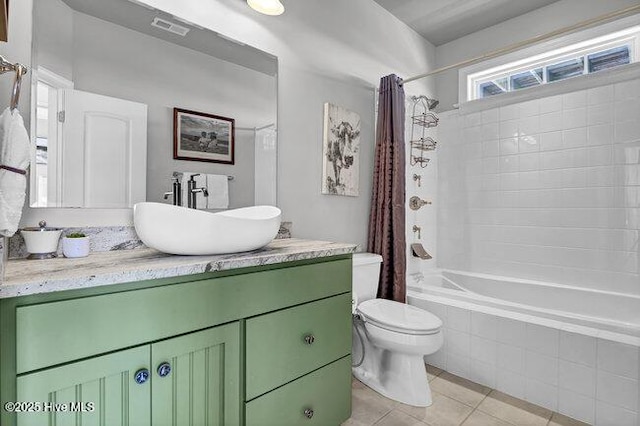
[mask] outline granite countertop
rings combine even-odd
[[[86,288],[154,279],[177,277],[202,273],[273,264],[353,253],[357,247],[351,244],[295,239],[272,240],[265,248],[249,252],[233,254],[208,256],[178,256],[165,254],[149,248],[93,253],[88,257],[77,259],[58,258],[38,261],[34,260],[13,260],[6,263],[5,277],[0,286],[0,298],[4,298]]]

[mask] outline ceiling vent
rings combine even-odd
[[[151,24],[151,25],[158,28],[184,37],[190,30],[189,28],[185,27],[163,19],[156,16]]]

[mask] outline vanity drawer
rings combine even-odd
[[[16,311],[16,339],[17,373],[22,373],[175,336],[233,321],[348,292],[351,288],[351,259],[339,259],[304,265],[260,271],[117,293],[18,307]]]
[[[246,399],[250,400],[350,353],[351,349],[351,294],[347,293],[249,319],[246,323]]]
[[[267,426],[310,425],[324,426],[329,425],[339,425],[350,417],[351,413],[351,357],[347,356],[269,393],[247,403],[245,407],[245,416],[246,426]]]

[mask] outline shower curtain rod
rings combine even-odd
[[[540,42],[548,40],[558,36],[573,32],[577,30],[585,28],[607,21],[637,12],[640,12],[640,5],[636,5],[629,7],[580,22],[576,24],[534,37],[524,41],[507,46],[479,56],[477,57],[446,66],[418,75],[402,80],[403,84],[454,69],[470,65],[500,56]]]

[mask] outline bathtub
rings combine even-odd
[[[407,302],[436,314],[443,320],[445,343],[442,350],[425,358],[426,362],[449,372],[587,423],[597,425],[640,426],[638,411],[640,397],[638,375],[640,363],[640,296],[575,287],[558,284],[447,270],[426,274],[413,275],[408,279]]]

